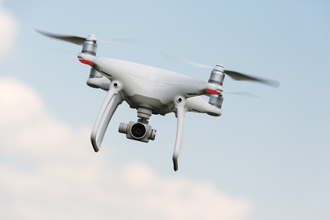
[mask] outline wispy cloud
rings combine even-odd
[[[218,189],[211,181],[194,181],[181,177],[171,178],[161,176],[147,165],[141,162],[134,162],[118,170],[117,165],[110,163],[104,158],[104,154],[94,154],[89,142],[90,128],[75,128],[57,118],[48,111],[40,97],[32,88],[25,84],[13,79],[0,78],[0,155],[0,216],[4,219],[129,219],[178,219],[182,220],[209,219],[242,220],[247,218],[252,208],[252,202],[246,198],[232,196]]]

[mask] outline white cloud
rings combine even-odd
[[[153,219],[192,220],[208,219],[241,220],[246,219],[253,207],[249,199],[232,196],[218,189],[212,182],[202,181],[193,181],[182,177],[170,178],[162,177],[144,163],[136,162],[128,165],[122,169],[108,162],[102,153],[94,154],[89,141],[90,129],[82,128],[77,129],[59,120],[48,112],[38,94],[28,86],[16,80],[0,78],[0,207],[0,215],[2,219],[101,219],[112,219],[117,220],[131,219],[140,220]]]
[[[1,58],[10,52],[10,50],[12,47],[16,38],[18,31],[18,25],[16,19],[12,16],[10,12],[4,8],[2,4],[3,0],[0,0],[0,50],[0,58]]]

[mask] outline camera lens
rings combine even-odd
[[[131,134],[136,138],[141,138],[145,135],[146,131],[146,129],[144,125],[140,123],[137,123],[133,125],[131,129]]]

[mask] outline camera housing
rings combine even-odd
[[[154,140],[156,135],[156,130],[151,127],[150,125],[139,122],[130,121],[129,124],[123,123],[120,124],[118,131],[121,133],[122,133],[126,134],[126,138],[147,143],[150,141],[148,140]]]

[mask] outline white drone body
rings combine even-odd
[[[270,84],[271,81],[253,77],[232,71],[224,70],[223,66],[217,65],[212,71],[208,82],[203,81],[181,74],[170,71],[131,62],[107,58],[96,57],[96,53],[97,47],[95,35],[90,35],[86,38],[71,36],[56,35],[38,31],[46,36],[66,41],[80,45],[83,45],[82,52],[78,54],[79,61],[92,67],[89,78],[87,80],[87,85],[108,91],[99,112],[92,131],[91,138],[92,145],[96,153],[100,149],[106,130],[111,119],[118,106],[125,100],[131,108],[137,109],[139,119],[138,122],[131,121],[129,124],[121,123],[119,127],[119,133],[125,133],[127,138],[148,143],[149,140],[154,140],[156,135],[156,130],[152,129],[148,122],[149,118],[153,114],[165,115],[169,113],[174,112],[177,118],[177,128],[173,159],[174,171],[178,170],[179,161],[181,153],[184,129],[184,120],[186,112],[191,112],[206,113],[212,116],[221,116],[222,112],[221,108],[223,100],[222,94],[223,90],[222,84],[224,79],[225,73],[233,78],[237,80],[250,80]],[[110,103],[110,106],[100,131],[98,129]],[[209,103],[201,98],[200,95],[210,95]]]
[[[106,58],[102,58],[82,53],[78,53],[79,60],[90,65],[105,77],[97,78],[89,78],[86,83],[95,88],[101,88],[109,91],[102,105],[92,132],[91,139],[95,152],[99,151],[106,129],[114,112],[119,104],[124,100],[129,104],[131,108],[142,109],[151,113],[164,115],[171,112],[175,112],[177,119],[177,133],[173,157],[174,170],[178,170],[178,162],[181,154],[184,125],[184,118],[187,111],[191,111],[203,113],[207,113],[214,116],[221,116],[222,110],[210,104],[198,96],[206,93],[207,90],[214,91],[219,93],[223,91],[223,86],[212,83],[208,83],[177,73],[153,67],[130,62]],[[107,114],[103,127],[98,135],[99,126],[107,107],[113,98],[114,99]],[[142,117],[142,119],[149,119],[149,117]]]

